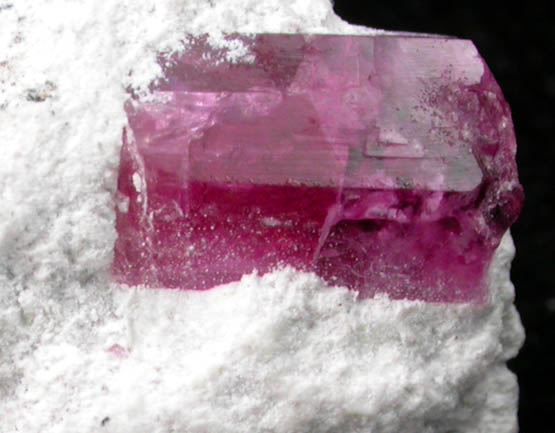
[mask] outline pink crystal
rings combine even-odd
[[[149,101],[131,100],[126,107],[129,123],[124,133],[118,185],[117,232],[113,273],[120,283],[200,290],[236,280],[253,271],[264,273],[284,265],[315,272],[333,285],[344,285],[368,297],[382,291],[392,297],[444,302],[484,302],[487,298],[486,272],[495,247],[519,213],[523,196],[515,164],[516,145],[509,108],[490,72],[471,42],[447,37],[284,35],[261,34],[253,37],[229,35],[247,48],[248,60],[228,62],[225,50],[210,47],[207,37],[191,38],[184,54],[161,57],[165,78],[155,86]]]

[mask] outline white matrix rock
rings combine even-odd
[[[426,433],[507,433],[516,431],[517,382],[504,363],[515,356],[523,341],[523,331],[515,309],[508,267],[515,251],[509,234],[505,235],[490,271],[492,300],[487,306],[439,305],[377,298],[358,301],[354,292],[327,286],[313,275],[286,269],[263,276],[250,275],[237,282],[203,293],[121,287],[108,282],[115,237],[114,200],[121,135],[126,119],[123,107],[129,87],[142,94],[160,73],[156,52],[179,49],[183,33],[210,33],[213,44],[222,44],[222,31],[259,32],[374,33],[378,31],[348,25],[335,16],[329,0],[0,0],[0,280],[0,432],[38,433],[110,432],[117,433],[315,433],[319,432]]]

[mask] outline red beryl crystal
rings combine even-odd
[[[117,238],[113,271],[117,281],[132,285],[203,290],[239,279],[248,272],[264,273],[286,265],[317,274],[331,284],[346,286],[368,297],[381,291],[396,299],[417,299],[433,302],[483,302],[487,300],[486,272],[493,253],[506,229],[517,219],[523,197],[515,162],[516,143],[509,108],[494,78],[470,41],[438,36],[353,36],[260,34],[255,36],[228,36],[246,49],[246,58],[238,62],[229,61],[229,52],[209,46],[207,37],[191,38],[184,54],[161,57],[165,78],[155,86],[148,101],[131,100],[126,107],[129,123],[124,132],[117,195]]]

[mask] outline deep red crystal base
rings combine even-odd
[[[231,35],[249,49],[251,63],[233,63],[225,59],[225,51],[209,47],[206,37],[191,39],[185,54],[161,58],[166,78],[154,88],[152,101],[131,101],[126,107],[129,123],[124,135],[118,184],[117,233],[113,271],[116,280],[127,284],[202,290],[235,280],[255,270],[262,273],[287,265],[314,272],[332,284],[347,286],[368,297],[381,291],[396,299],[417,299],[433,302],[482,302],[487,299],[486,270],[503,233],[517,217],[523,200],[514,158],[516,147],[509,108],[492,76],[471,42],[443,37],[388,36],[260,35],[252,37]]]

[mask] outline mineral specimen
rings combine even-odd
[[[129,124],[124,132],[119,175],[114,276],[119,282],[169,288],[204,289],[240,279],[243,274],[257,270],[260,274],[285,265],[316,273],[331,284],[348,286],[366,296],[385,291],[391,298],[418,299],[431,302],[485,302],[487,298],[486,272],[495,247],[519,213],[523,197],[515,162],[516,143],[509,108],[495,80],[470,41],[444,37],[406,35],[356,36],[259,34],[254,36],[228,35],[229,44],[244,55],[239,59],[230,55],[228,48],[213,48],[208,37],[190,37],[183,54],[160,56],[165,78],[154,86],[150,99],[131,99],[126,108]]]

